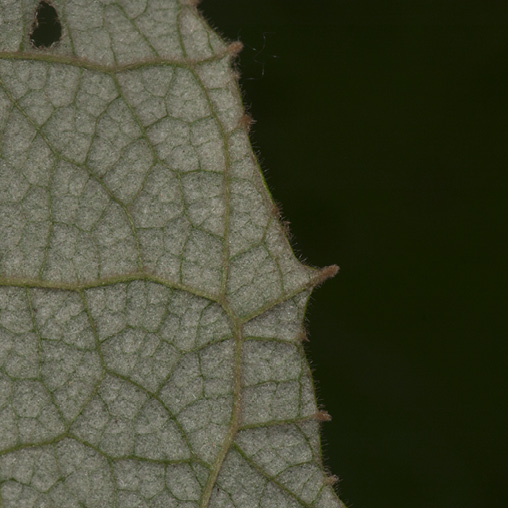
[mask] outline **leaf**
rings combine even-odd
[[[248,129],[231,63],[239,44],[226,45],[200,18],[193,3],[174,0],[63,0],[52,2],[0,0],[0,408],[0,476],[1,507],[320,507],[341,507],[322,468],[318,428],[326,413],[318,411],[302,344],[304,311],[311,288],[336,272],[335,266],[319,271],[302,265],[292,253],[250,147]]]

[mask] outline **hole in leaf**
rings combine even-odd
[[[30,35],[30,41],[35,48],[45,48],[49,47],[60,40],[62,33],[62,28],[56,9],[50,2],[42,0],[37,7],[35,14],[35,18]]]

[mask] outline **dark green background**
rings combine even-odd
[[[239,60],[245,103],[256,122],[251,136],[272,191],[291,224],[296,251],[311,265],[340,264],[340,275],[315,292],[309,314],[310,350],[321,401],[334,418],[323,430],[327,465],[341,480],[337,489],[350,508],[506,508],[508,501],[507,393],[506,389],[507,351],[506,193],[508,185],[508,5],[504,2],[383,1],[343,0],[204,0],[200,7],[210,22],[227,38],[243,40],[245,47]]]

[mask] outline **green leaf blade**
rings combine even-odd
[[[52,2],[63,28],[61,40],[40,50],[29,43],[39,2],[12,3],[0,1],[0,28],[12,21],[0,36],[0,419],[0,507],[34,506],[276,507],[341,507],[321,466],[316,399],[302,344],[304,311],[311,289],[335,270],[315,270],[300,263],[293,255],[252,151],[235,74],[230,66],[234,52],[212,32],[189,2],[148,0],[111,2],[64,0]]]

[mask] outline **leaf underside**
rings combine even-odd
[[[238,507],[341,507],[320,462],[319,420],[327,416],[318,411],[302,342],[305,305],[313,287],[335,271],[305,267],[293,255],[250,147],[246,122],[231,61],[234,52],[203,22],[192,3],[175,0],[64,0],[49,2],[0,0],[0,507],[38,507]],[[58,23],[59,31],[46,31],[49,23]]]

